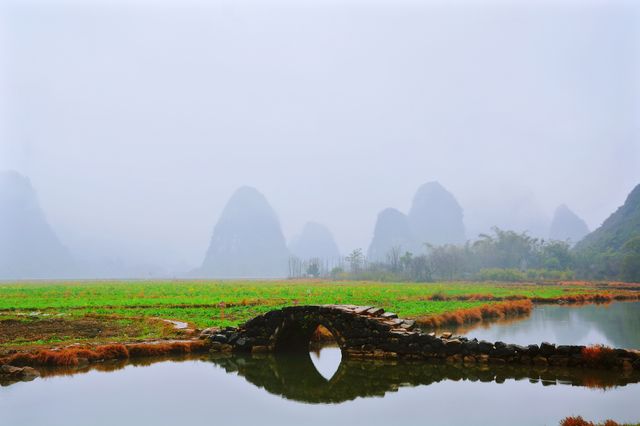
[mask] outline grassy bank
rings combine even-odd
[[[380,306],[403,317],[420,318],[424,323],[461,322],[497,317],[527,310],[526,305],[512,302],[532,300],[536,302],[602,302],[616,298],[637,297],[639,292],[620,284],[567,283],[543,284],[503,283],[430,283],[418,284],[396,283],[297,281],[229,281],[225,282],[203,281],[110,281],[106,282],[28,282],[0,284],[0,346],[6,348],[21,346],[75,343],[125,342],[135,340],[180,337],[183,333],[158,319],[182,320],[197,328],[236,325],[264,312],[292,304],[347,304]]]

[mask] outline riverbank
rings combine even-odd
[[[113,361],[126,361],[144,358],[158,358],[168,356],[208,353],[210,345],[206,340],[196,339],[190,340],[168,341],[154,341],[139,343],[117,344],[110,344],[94,346],[82,346],[78,345],[48,349],[41,349],[29,351],[17,351],[0,358],[0,382],[29,381],[41,375],[39,368],[43,367],[48,368],[52,367],[63,368],[82,368],[94,364],[100,364]]]

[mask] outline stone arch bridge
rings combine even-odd
[[[222,330],[208,329],[202,332],[201,338],[210,339],[212,352],[239,352],[308,353],[310,341],[315,330],[321,325],[325,327],[332,333],[342,352],[344,358],[391,358],[439,360],[451,363],[478,364],[488,363],[564,367],[581,367],[640,371],[640,350],[611,349],[596,357],[584,350],[585,346],[567,345],[556,345],[545,342],[526,346],[496,342],[481,341],[447,335],[436,337],[434,333],[424,333],[416,325],[415,321],[398,318],[395,314],[386,312],[381,308],[347,305],[306,305],[285,307],[258,316],[237,327],[228,327]]]
[[[324,305],[318,306],[306,305],[287,307],[260,315],[254,318],[237,328],[228,328],[216,334],[204,332],[212,339],[215,348],[238,351],[307,353],[312,336],[318,326],[323,326],[330,331],[344,354],[355,356],[367,353],[390,357],[394,350],[409,349],[400,343],[408,343],[415,339],[432,340],[433,336],[425,335],[419,332],[414,320],[401,319],[395,314],[386,312],[381,308],[366,306],[340,305]]]

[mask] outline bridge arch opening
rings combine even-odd
[[[274,352],[304,353],[308,354],[311,351],[318,350],[327,345],[337,348],[342,352],[342,344],[343,340],[339,332],[329,324],[321,321],[311,320],[300,320],[284,321],[275,335]]]
[[[339,369],[342,362],[342,352],[336,339],[328,328],[320,324],[313,333],[309,345],[309,355],[314,366],[318,373],[328,381],[336,374]]]
[[[316,328],[312,334],[311,339],[309,343],[309,348],[311,352],[317,352],[325,347],[339,347],[338,343],[335,337],[330,330],[320,323]]]

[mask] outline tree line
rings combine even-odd
[[[368,261],[361,248],[355,249],[344,258],[333,262],[317,259],[304,260],[290,259],[290,274],[291,278],[308,277],[386,281],[482,280],[499,281],[566,280],[579,278],[598,279],[620,279],[640,282],[640,238],[630,240],[622,254],[591,256],[574,252],[568,242],[534,238],[527,234],[493,227],[491,234],[481,234],[477,240],[461,245],[450,244],[438,246],[424,244],[424,249],[420,254],[405,250],[400,246],[391,247],[383,261]]]

